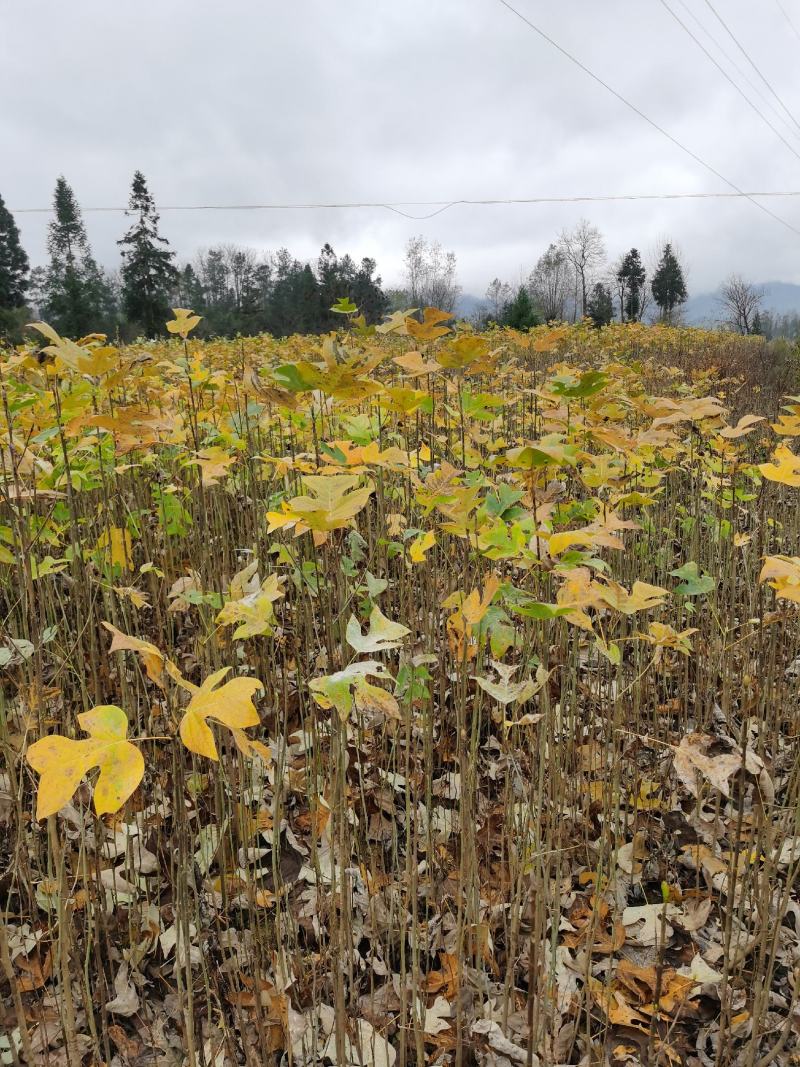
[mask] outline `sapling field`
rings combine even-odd
[[[800,514],[800,399],[771,374],[761,338],[642,324],[472,331],[435,309],[395,314],[375,329],[341,300],[341,330],[322,337],[193,340],[198,316],[176,308],[167,340],[116,347],[100,334],[69,342],[42,322],[0,362],[1,837],[2,1062],[58,1065],[465,1064],[762,1065],[791,1062],[798,1035],[800,812]]]

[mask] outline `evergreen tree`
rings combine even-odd
[[[325,243],[318,258],[316,275],[319,288],[320,316],[320,328],[328,330],[336,329],[341,326],[341,317],[330,311],[331,306],[342,297],[348,297],[371,324],[380,320],[389,306],[389,301],[382,289],[381,277],[375,277],[376,261],[368,257],[363,258],[358,267],[348,254],[339,260],[330,244]]]
[[[597,328],[607,325],[612,321],[614,312],[612,294],[608,286],[598,282],[593,287],[587,306],[587,314]]]
[[[176,279],[173,298],[175,302],[175,306],[189,308],[200,314],[204,311],[205,302],[203,286],[194,269],[190,263],[186,263],[180,270]]]
[[[295,296],[291,332],[302,333],[314,333],[319,331],[322,325],[319,304],[319,285],[310,264],[305,264],[301,269],[294,288]]]
[[[268,331],[278,337],[300,332],[309,332],[320,319],[319,308],[319,291],[316,278],[308,265],[303,265],[285,249],[280,249],[275,258],[275,279],[268,304],[265,324]]]
[[[0,310],[22,308],[25,303],[25,293],[28,285],[29,267],[28,258],[20,243],[19,231],[13,217],[0,195]]]
[[[388,310],[389,306],[389,300],[382,287],[382,280],[380,276],[375,274],[377,267],[376,261],[370,257],[363,257],[354,277],[350,295],[352,301],[356,304],[368,323],[379,323]]]
[[[129,322],[142,330],[146,336],[153,337],[162,332],[169,313],[169,296],[177,278],[177,270],[173,262],[175,253],[168,249],[168,241],[158,233],[159,216],[143,175],[138,169],[133,176],[128,214],[134,216],[134,222],[123,238],[117,241],[121,248],[122,302],[125,314]]]
[[[44,317],[62,334],[75,338],[110,326],[113,313],[113,294],[105,277],[93,258],[78,205],[72,190],[62,175],[57,182],[54,195],[54,217],[49,226],[47,244],[50,259],[46,274],[45,286]]]
[[[641,261],[640,254],[636,248],[632,248],[623,258],[616,275],[619,284],[620,304],[620,321],[639,321],[643,310],[643,293],[646,277],[646,273]]]
[[[526,287],[520,286],[515,297],[510,303],[506,304],[503,313],[503,324],[519,330],[525,330],[539,324],[541,319],[536,310]]]
[[[29,285],[29,265],[28,258],[20,243],[19,232],[13,217],[0,196],[0,338],[4,337],[14,342],[21,340],[23,326],[28,316],[25,306],[25,295]]]
[[[669,243],[666,243],[660,261],[652,279],[651,288],[654,300],[660,311],[662,319],[667,322],[671,322],[676,309],[687,300],[688,294],[682,268]]]

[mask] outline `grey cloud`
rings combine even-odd
[[[0,4],[4,34],[0,46],[0,191],[11,208],[49,204],[56,176],[63,171],[84,205],[123,204],[134,168],[143,169],[160,203],[403,200],[717,190],[725,187],[557,54],[494,0],[355,0],[334,6],[325,0],[202,2],[140,0],[9,3]],[[325,239],[341,251],[375,255],[385,280],[399,280],[404,241],[422,232],[456,251],[464,288],[480,293],[495,274],[515,281],[557,233],[584,215],[602,228],[611,256],[634,243],[647,250],[661,234],[675,238],[690,264],[692,286],[708,289],[732,269],[756,279],[800,280],[798,238],[745,202],[683,202],[453,208],[432,220],[415,222],[378,209],[310,212],[163,213],[162,228],[182,258],[221,240],[267,249],[286,245],[299,256],[314,256]],[[800,188],[800,163],[760,122],[656,0],[556,3],[517,0],[520,9],[681,140],[743,188]],[[723,14],[794,110],[800,114],[794,46],[776,4],[730,0]],[[123,217],[91,214],[86,221],[98,259],[114,267]],[[19,215],[24,240],[34,261],[44,260],[45,216]],[[800,198],[769,203],[800,229]],[[721,32],[700,0],[686,3],[717,36]]]

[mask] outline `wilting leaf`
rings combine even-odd
[[[113,638],[109,651],[136,651],[141,657],[148,677],[158,685],[164,687],[163,677],[165,661],[165,655],[152,643],[124,634],[111,624],[106,621],[102,622],[103,627],[111,633]]]
[[[370,613],[369,630],[366,635],[362,634],[360,625],[355,615],[351,615],[346,630],[346,638],[351,647],[359,654],[380,652],[400,647],[404,638],[410,633],[409,628],[401,624],[393,622],[384,615],[376,604]]]
[[[635,581],[629,594],[619,583],[609,581],[602,589],[599,594],[600,598],[611,607],[626,615],[633,614],[640,611],[650,610],[664,603],[668,595],[668,590],[638,581]]]
[[[355,662],[343,670],[330,675],[317,678],[309,682],[309,687],[317,704],[326,710],[334,707],[342,721],[346,721],[355,706],[362,710],[378,710],[391,717],[399,718],[399,707],[396,700],[391,694],[368,682],[368,677],[387,679],[391,677],[380,662],[374,661]]]
[[[499,681],[495,682],[483,677],[478,676],[474,678],[480,688],[502,705],[514,703],[523,703],[528,700],[540,690],[547,678],[547,672],[543,672],[543,676],[541,680],[529,678],[516,682],[511,682],[511,677],[520,667],[512,666],[493,661],[492,665],[499,676]]]

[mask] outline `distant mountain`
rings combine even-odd
[[[469,293],[461,292],[456,300],[455,313],[459,319],[470,319],[477,312],[486,305],[486,300]]]
[[[763,309],[779,315],[795,313],[800,314],[800,284],[776,281],[760,283],[764,292]],[[683,308],[683,319],[688,325],[713,326],[719,323],[723,315],[716,291],[692,295]],[[456,303],[455,312],[458,318],[469,319],[486,306],[486,299],[470,293],[461,292]]]
[[[800,314],[800,285],[791,283],[774,281],[761,284],[764,291],[763,307],[765,311],[771,311],[780,315],[794,312]],[[719,321],[722,315],[717,293],[703,293],[690,297],[683,309],[683,318],[689,325],[713,325]]]

